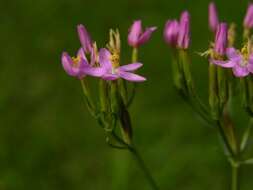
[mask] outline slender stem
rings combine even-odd
[[[238,181],[239,177],[239,165],[235,164],[231,164],[232,179],[230,180],[232,180],[231,183],[231,190],[239,190],[239,185]]]
[[[125,105],[128,107],[131,105],[134,99],[136,93],[137,85],[138,84],[134,83],[132,88],[132,92],[129,99],[127,104]],[[134,63],[138,61],[138,48],[133,48],[132,53],[132,63]]]
[[[138,59],[138,48],[133,48],[132,55],[132,63],[136,62]]]
[[[113,131],[112,134],[115,139],[129,150],[132,154],[136,160],[138,165],[145,175],[146,178],[153,190],[159,190],[159,189],[156,183],[151,174],[151,173],[145,164],[143,159],[142,158],[140,154],[134,146],[128,144],[115,133],[115,131]]]
[[[130,148],[129,149],[129,150],[132,154],[136,160],[139,166],[144,173],[146,178],[153,190],[159,190],[159,189],[156,183],[149,170],[145,164],[141,156],[137,150],[135,150],[137,149],[132,147]]]
[[[228,140],[224,130],[222,126],[220,121],[217,121],[217,124],[219,132],[224,143],[226,147],[226,148],[229,152],[232,157],[236,156],[235,155],[235,154]]]

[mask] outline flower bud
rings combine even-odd
[[[183,49],[187,49],[189,47],[190,39],[190,16],[188,12],[186,11],[181,14],[181,16],[179,26],[179,31],[177,43],[178,47]]]
[[[244,19],[244,27],[250,29],[248,28],[252,28],[253,26],[253,3],[250,3],[248,7],[246,15]]]
[[[143,33],[142,28],[142,21],[140,20],[136,20],[132,25],[129,30],[128,39],[128,44],[133,47],[136,48],[137,48],[142,45],[149,41],[153,32],[158,28],[154,27],[148,27]]]
[[[177,20],[168,20],[165,25],[164,32],[164,38],[166,43],[172,46],[176,46],[177,45],[178,33],[179,25]]]
[[[217,28],[215,41],[215,45],[214,49],[215,53],[217,53],[219,55],[224,55],[226,52],[227,47],[228,43],[228,28],[226,23],[220,23]]]
[[[209,27],[212,32],[216,32],[218,24],[219,24],[219,22],[217,10],[214,2],[211,2],[209,5]]]

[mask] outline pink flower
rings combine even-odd
[[[76,77],[79,79],[81,79],[88,75],[96,77],[100,77],[104,74],[104,70],[101,68],[97,67],[93,67],[88,61],[84,53],[84,49],[80,48],[76,56],[77,57],[70,57],[68,53],[63,51],[61,59],[63,67],[67,74],[71,76]]]
[[[151,27],[147,28],[143,33],[142,30],[142,24],[141,20],[137,20],[136,22],[135,20],[129,31],[128,38],[128,44],[133,47],[137,48],[145,43],[150,40],[152,33],[158,28],[154,27]]]
[[[102,77],[105,80],[115,80],[119,78],[122,78],[129,81],[136,82],[142,82],[146,80],[145,78],[136,74],[132,73],[134,71],[141,67],[143,65],[140,63],[134,63],[126,65],[120,66],[119,65],[118,60],[119,62],[117,55],[112,55],[107,49],[103,48],[102,48],[99,53],[99,62],[104,71],[104,73]]]
[[[247,56],[243,55],[238,51],[234,48],[228,48],[226,52],[226,54],[228,58],[228,60],[224,61],[220,60],[216,60],[210,59],[211,63],[212,63],[225,68],[232,68],[233,72],[236,77],[244,77],[250,74],[251,73],[253,73],[253,54],[251,54]]]

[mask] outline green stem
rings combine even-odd
[[[138,59],[138,48],[133,48],[132,55],[132,63],[136,62]]]
[[[138,165],[145,175],[145,177],[149,183],[151,188],[154,190],[159,190],[159,189],[155,181],[145,163],[140,154],[134,146],[128,144],[115,133],[115,131],[113,131],[112,134],[115,139],[116,140],[122,145],[126,147],[130,152],[136,160]]]
[[[230,156],[234,157],[235,155],[235,154],[231,146],[224,130],[222,125],[220,121],[217,121],[217,124],[219,132],[226,148],[228,151],[230,155]]]
[[[149,170],[145,164],[142,158],[139,153],[136,149],[136,148],[131,147],[133,148],[129,148],[129,150],[132,154],[136,160],[139,166],[143,172],[146,178],[149,183],[151,188],[154,190],[159,190],[159,189]]]
[[[137,85],[135,82],[133,85],[131,94],[129,99],[126,105],[128,107],[131,105],[134,99],[136,93]],[[138,61],[138,48],[133,48],[132,53],[132,63],[134,63]]]
[[[237,164],[231,164],[232,179],[230,180],[232,180],[231,183],[231,190],[239,190],[239,185],[238,180],[239,182],[238,178],[239,180],[239,165]]]

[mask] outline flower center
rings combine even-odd
[[[240,64],[242,67],[246,67],[248,64],[248,58],[243,57],[243,58],[240,63]]]
[[[112,67],[115,68],[119,67],[119,63],[120,59],[119,54],[115,52],[115,53],[112,54],[110,59],[112,64]]]
[[[73,67],[79,67],[80,60],[81,60],[80,56],[76,56],[78,57],[72,57],[73,65]]]

